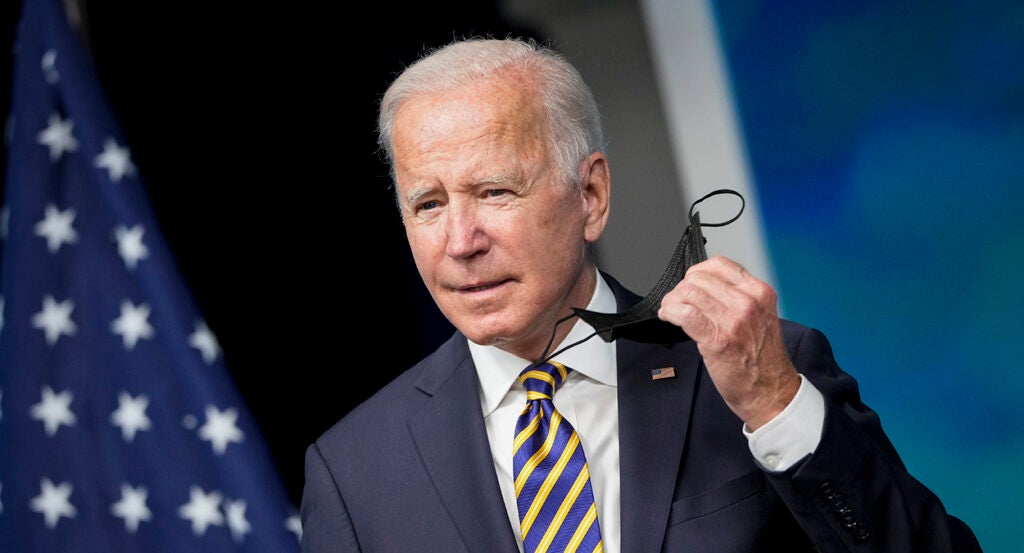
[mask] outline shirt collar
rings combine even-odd
[[[476,368],[481,386],[481,399],[484,415],[489,415],[500,403],[517,379],[521,371],[533,360],[526,360],[493,346],[483,346],[468,340],[468,346]],[[613,387],[617,385],[617,379],[614,342],[606,342],[598,336],[593,337],[554,357],[558,361],[587,377]],[[598,271],[594,294],[585,309],[593,311],[611,313],[617,310],[614,294]],[[552,352],[586,338],[595,332],[592,326],[577,318],[573,328],[562,342],[551,349]]]

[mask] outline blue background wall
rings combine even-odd
[[[1020,552],[1024,507],[1024,377],[1021,315],[1024,309],[1024,6],[1021,2],[818,2],[804,0],[787,2],[716,2],[715,8],[753,174],[761,199],[766,235],[785,316],[820,327],[830,336],[841,364],[855,375],[911,471],[975,529],[986,552]]]

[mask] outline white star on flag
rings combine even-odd
[[[293,514],[287,517],[284,524],[287,530],[295,534],[297,539],[297,540],[301,542],[302,532],[301,519],[298,514]]]
[[[148,256],[148,249],[142,241],[144,230],[142,225],[136,225],[130,229],[123,225],[119,225],[114,231],[116,240],[118,244],[118,252],[128,269],[133,270],[137,267],[138,262]]]
[[[132,350],[140,338],[152,338],[154,331],[148,320],[150,310],[149,306],[144,303],[137,306],[125,299],[121,305],[121,314],[111,325],[112,332],[122,336],[125,349]]]
[[[43,421],[47,435],[53,436],[61,425],[74,426],[77,420],[75,415],[70,409],[70,404],[73,399],[73,395],[68,389],[56,395],[49,386],[44,386],[41,393],[41,401],[33,405],[30,413],[32,418]]]
[[[210,441],[215,452],[219,455],[223,454],[229,442],[242,443],[244,436],[243,432],[236,425],[238,414],[234,409],[230,408],[220,411],[214,405],[208,405],[205,410],[206,422],[199,430],[200,438]]]
[[[96,157],[94,165],[98,168],[107,169],[111,181],[118,182],[126,175],[132,177],[135,173],[135,167],[131,161],[129,148],[124,147],[120,147],[113,138],[107,138],[104,143],[104,147],[103,152]]]
[[[245,517],[246,501],[239,499],[232,501],[227,499],[225,508],[226,522],[234,540],[240,543],[243,541],[245,535],[251,531],[251,526]]]
[[[32,499],[30,506],[33,511],[43,514],[47,527],[54,528],[59,521],[60,517],[74,518],[77,512],[74,506],[70,503],[69,498],[74,488],[68,481],[56,486],[47,478],[42,478],[40,494]]]
[[[63,243],[74,244],[78,239],[78,235],[72,224],[76,214],[75,210],[70,208],[63,211],[59,210],[53,203],[46,205],[44,218],[37,223],[35,227],[36,235],[46,238],[49,252],[55,254]]]
[[[197,349],[201,352],[203,359],[207,365],[212,364],[217,357],[220,351],[220,346],[215,336],[204,321],[198,321],[195,325],[195,330],[189,337],[189,345]]]
[[[59,72],[56,70],[55,65],[57,54],[56,50],[50,49],[45,52],[41,58],[40,62],[41,68],[47,82],[51,84],[56,84],[59,80]]]
[[[122,391],[119,396],[119,407],[111,415],[112,424],[121,428],[124,441],[132,442],[137,430],[148,430],[151,426],[151,422],[145,412],[149,403],[148,397],[140,394],[136,399],[126,392]]]
[[[49,147],[51,161],[56,161],[60,159],[64,152],[73,152],[77,150],[78,146],[78,142],[72,134],[73,122],[69,119],[63,120],[58,113],[52,113],[49,118],[49,124],[44,130],[39,132],[38,137],[38,143]]]
[[[77,327],[71,319],[71,313],[74,309],[74,303],[70,299],[57,303],[51,295],[47,294],[43,299],[43,307],[41,311],[33,315],[32,321],[33,327],[44,330],[48,344],[53,346],[62,334],[70,336],[75,334]]]
[[[147,489],[142,486],[135,488],[127,484],[122,484],[121,489],[121,497],[118,502],[111,505],[111,513],[115,516],[124,519],[126,529],[133,534],[137,531],[140,521],[149,521],[152,517],[152,513],[146,504],[148,493]]]
[[[195,535],[203,535],[210,525],[221,526],[225,522],[219,508],[222,498],[220,492],[214,491],[207,494],[200,488],[192,485],[190,492],[190,501],[179,508],[179,514],[183,519],[190,520],[192,524],[192,530]]]

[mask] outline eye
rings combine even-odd
[[[485,192],[485,196],[489,198],[498,198],[507,195],[511,193],[511,191],[506,189],[487,189]]]
[[[435,200],[429,200],[416,205],[414,211],[419,212],[429,211],[438,207],[439,206],[439,202]]]

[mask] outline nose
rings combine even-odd
[[[489,241],[478,212],[472,205],[458,205],[453,202],[449,207],[446,216],[446,229],[447,233],[446,254],[450,257],[457,259],[469,258],[487,249]]]

